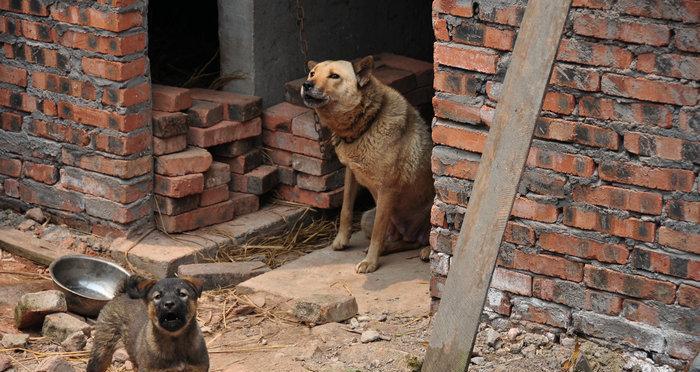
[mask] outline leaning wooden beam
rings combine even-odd
[[[527,6],[504,83],[501,96],[481,159],[478,172],[462,226],[441,302],[433,322],[433,329],[426,357],[422,368],[422,372],[462,372],[467,368],[505,227],[508,220],[531,142],[532,136],[570,5],[571,0],[530,0]]]

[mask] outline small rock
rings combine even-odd
[[[57,290],[50,290],[39,292],[26,294],[22,296],[15,308],[14,317],[16,327],[20,329],[26,328],[37,325],[43,322],[46,315],[54,313],[67,311],[67,305],[64,294]]]
[[[67,313],[57,313],[46,316],[42,329],[42,334],[47,337],[58,343],[63,342],[70,335],[77,332],[82,332],[87,336],[90,334],[92,327],[86,323]]]
[[[514,327],[509,329],[507,335],[508,339],[513,340],[515,340],[518,335],[520,335],[521,331],[519,328]]]
[[[525,335],[524,340],[525,344],[529,345],[533,345],[536,347],[547,343],[548,341],[547,337],[543,335],[537,334],[529,334]]]
[[[370,317],[365,315],[361,316],[359,316],[355,319],[360,322],[368,322],[370,321]]]
[[[555,342],[556,338],[556,335],[554,333],[548,332],[545,335],[549,341],[550,342]]]
[[[361,335],[360,341],[363,343],[367,343],[377,341],[381,339],[381,337],[380,333],[375,330],[365,330]]]
[[[57,356],[53,356],[45,359],[36,367],[35,372],[74,372],[75,370],[72,365],[65,360]]]
[[[203,334],[210,334],[212,332],[212,328],[209,326],[204,326],[200,328],[200,329]]]
[[[127,352],[124,348],[120,348],[115,351],[112,358],[112,361],[117,363],[122,364],[129,360],[129,356]]]
[[[16,227],[21,231],[27,231],[34,227],[36,224],[36,222],[30,219],[27,219],[25,220]]]
[[[133,366],[132,362],[127,360],[128,361],[124,362],[124,366],[123,364],[124,369],[129,370],[133,370]]]
[[[521,350],[521,354],[522,354],[527,357],[533,355],[536,349],[537,348],[533,345],[528,345]]]
[[[86,342],[86,346],[85,344],[84,349],[85,350],[89,351],[92,350],[94,343],[94,339],[92,338],[88,338]]]
[[[9,356],[2,354],[0,354],[0,372],[2,372],[12,368],[12,360]]]
[[[70,352],[83,350],[85,348],[87,341],[87,337],[82,331],[78,331],[71,334],[60,344],[65,350]]]
[[[23,348],[27,345],[29,334],[23,334],[25,333],[17,334],[13,334],[6,333],[2,337],[0,344],[3,348],[10,349],[19,348]]]
[[[390,341],[392,340],[392,336],[388,335],[381,334],[380,337],[382,340],[386,341]]]
[[[485,332],[485,340],[486,344],[490,346],[494,346],[497,342],[499,338],[500,334],[495,330],[491,328],[487,328],[484,332]]]
[[[58,245],[59,249],[68,250],[70,250],[76,242],[76,241],[75,237],[71,236],[68,237],[63,239]]]
[[[511,323],[508,319],[502,318],[495,318],[491,323],[492,327],[500,332],[504,332],[509,329],[510,325],[511,327]]]
[[[483,365],[485,362],[485,358],[483,357],[474,357],[469,361],[473,364],[478,365]]]
[[[511,353],[515,353],[514,354],[520,353],[522,349],[524,344],[523,341],[519,341],[512,344],[511,343],[510,349]]]
[[[293,311],[294,316],[301,321],[307,323],[323,324],[333,322],[342,322],[356,315],[358,310],[358,306],[355,297],[344,295],[315,294],[298,300],[294,306]]]
[[[387,315],[385,314],[381,314],[377,316],[376,320],[379,322],[385,322],[387,319]]]
[[[314,355],[320,351],[318,342],[313,342],[303,348],[299,354],[293,357],[293,360],[300,361],[304,361],[312,359]]]
[[[46,218],[41,208],[36,207],[28,210],[25,214],[26,217],[40,224],[44,223],[46,220]]]
[[[349,323],[351,327],[351,328],[356,329],[360,327],[359,321],[355,318],[353,318],[355,317],[351,318]]]
[[[560,340],[561,345],[565,347],[573,347],[575,344],[575,339],[570,337],[561,337]]]
[[[585,355],[585,353],[579,353],[579,354],[577,358],[569,372],[590,372],[593,370],[592,369]]]

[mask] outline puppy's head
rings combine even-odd
[[[126,289],[129,297],[142,299],[147,303],[149,317],[154,325],[162,331],[176,335],[192,321],[196,315],[197,307],[196,301],[201,296],[203,281],[200,279],[187,277],[183,278],[166,278],[157,281],[136,276],[131,276],[127,281]]]
[[[318,108],[336,104],[343,108],[347,109],[355,107],[361,101],[361,88],[369,83],[373,67],[373,56],[368,56],[354,63],[346,61],[326,61],[318,63],[313,61],[307,62],[310,71],[301,89],[301,95],[306,106],[313,108]]]

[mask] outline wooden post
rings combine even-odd
[[[568,12],[572,0],[529,0],[523,19],[495,113],[494,122],[491,126],[463,223],[439,308],[433,320],[433,329],[422,372],[463,372],[467,368],[505,227],[511,211],[517,188],[528,153],[534,129]]]

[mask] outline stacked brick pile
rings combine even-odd
[[[147,74],[145,5],[143,1],[114,1],[68,2],[16,0],[0,2],[0,39],[2,46],[0,63],[0,204],[26,210],[31,205],[42,206],[54,219],[80,230],[100,235],[121,235],[151,223],[152,160],[150,155],[151,135],[149,121],[150,82]]]
[[[506,231],[486,306],[504,315],[572,331],[648,351],[657,360],[677,364],[693,359],[700,348],[697,324],[700,301],[700,200],[698,175],[700,160],[700,134],[698,125],[699,33],[700,9],[697,2],[620,0],[616,1],[574,0],[537,127],[531,151]],[[431,293],[437,306],[475,175],[526,2],[505,0],[483,2],[436,0],[433,4],[435,38],[435,119],[432,132],[435,145],[432,161],[437,196],[432,213],[432,272]]]
[[[276,168],[260,165],[262,157],[255,143],[261,133],[260,98],[203,89],[186,89],[153,85],[153,150],[155,157],[155,205],[157,226],[167,232],[179,232],[228,221],[237,216],[257,210],[259,206],[258,196],[271,189],[276,182]]]
[[[334,208],[342,205],[342,188],[344,180],[344,169],[337,158],[330,140],[330,132],[318,123],[313,111],[304,106],[299,93],[305,77],[284,84],[287,101],[271,107],[263,111],[263,142],[267,156],[279,169],[279,179],[278,196],[283,199],[321,208]],[[374,74],[379,80],[401,92],[426,118],[432,118],[432,106],[431,99],[434,93],[432,86],[433,68],[430,63],[392,54],[384,53],[375,57],[375,69]]]

